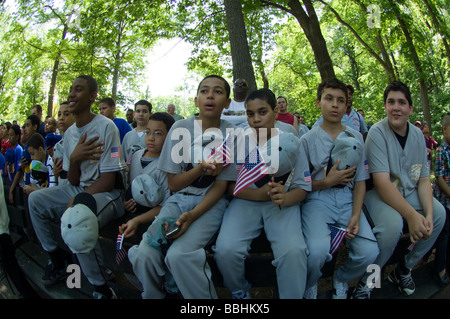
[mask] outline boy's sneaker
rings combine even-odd
[[[65,281],[69,274],[66,271],[66,267],[60,268],[55,268],[53,263],[49,260],[45,268],[45,272],[43,278],[42,276],[43,283],[45,287],[51,287],[57,284],[57,283]]]
[[[105,295],[100,292],[96,291],[94,291],[92,295],[93,297],[93,299],[118,299],[118,298],[114,290],[110,287],[109,288],[111,292],[111,297],[109,297]]]
[[[369,288],[364,282],[360,281],[359,281],[353,292],[351,296],[351,299],[370,299],[370,295],[374,288]]]
[[[349,288],[348,284],[349,283],[340,281],[334,277],[333,278],[333,288],[332,299],[347,299],[348,288]]]
[[[411,271],[405,274],[401,270],[398,266],[389,274],[388,279],[390,282],[396,284],[400,291],[400,292],[409,296],[415,292],[415,285],[411,275]]]
[[[305,290],[304,297],[302,298],[307,299],[317,299],[317,284],[316,284],[311,287]]]

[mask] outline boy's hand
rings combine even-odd
[[[327,182],[331,188],[332,187],[338,185],[346,185],[353,180],[356,171],[356,167],[351,167],[347,169],[341,170],[337,170],[337,168],[340,162],[339,158],[327,174],[326,178]]]
[[[204,174],[212,176],[217,176],[222,172],[223,168],[223,163],[217,163],[214,158],[210,160],[203,160],[200,165],[201,165],[203,170]]]
[[[27,163],[29,162],[25,159],[26,158],[22,156],[21,159],[21,167],[24,169],[30,165],[30,163]]]
[[[179,218],[175,223],[178,227],[180,230],[178,233],[172,236],[171,235],[171,239],[175,239],[179,237],[186,232],[190,225],[194,220],[192,214],[189,213],[191,212],[183,212],[185,213],[181,214]]]
[[[349,221],[348,226],[346,229],[347,232],[345,237],[347,238],[345,239],[350,239],[355,238],[355,235],[358,234],[360,226],[359,225],[359,216],[352,216]]]
[[[430,221],[428,220],[423,216],[419,213],[416,212],[416,213],[412,215],[407,219],[408,227],[410,235],[410,239],[412,243],[416,243],[421,239],[428,239],[432,231],[432,222],[430,226]]]
[[[104,143],[104,141],[96,142],[99,138],[99,136],[96,136],[86,141],[87,136],[84,132],[79,141],[70,156],[71,162],[75,162],[79,163],[85,160],[92,160],[96,161],[100,160],[101,155],[104,151],[102,147]]]
[[[62,171],[62,158],[54,158],[54,161],[53,172],[56,178],[59,178],[60,174]]]
[[[31,183],[29,184],[24,186],[23,189],[24,193],[27,195],[28,195],[32,192],[38,189],[38,188],[35,184]]]
[[[127,201],[123,200],[125,210],[131,213],[134,213],[136,210],[136,201],[132,198]]]
[[[139,224],[134,217],[126,223],[119,226],[119,233],[123,234],[125,238],[128,238],[134,236],[139,225]]]
[[[274,178],[273,176],[271,182],[268,183],[269,188],[269,192],[268,194],[273,202],[276,206],[280,206],[284,205],[286,192],[282,182],[274,182]]]

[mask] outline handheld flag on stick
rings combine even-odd
[[[208,154],[208,159],[214,159],[219,163],[223,163],[223,168],[225,168],[229,166],[231,161],[231,153],[229,147],[226,143],[230,144],[231,142],[230,135],[228,134],[220,145],[213,149],[209,155]]]
[[[330,254],[334,254],[338,249],[344,238],[346,234],[346,229],[339,227],[336,226],[332,224],[328,224],[331,232],[330,250]]]
[[[245,162],[241,166],[233,193],[234,197],[241,191],[250,185],[254,183],[260,179],[268,173],[268,169],[260,153],[258,148],[256,147],[253,151],[249,153],[245,159]]]
[[[123,246],[124,235],[122,234],[118,234],[116,244],[116,257],[115,264],[117,268],[119,265],[127,255],[127,253],[124,247]]]

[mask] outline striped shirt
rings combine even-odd
[[[450,163],[450,147],[444,140],[441,145],[437,149],[435,155],[435,172],[436,180],[438,176],[442,176],[447,185],[450,185],[450,171],[449,167]],[[446,208],[450,209],[450,197],[448,196],[441,190],[437,184],[437,181],[435,181],[433,185],[433,194]]]

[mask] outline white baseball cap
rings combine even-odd
[[[66,210],[62,216],[61,221],[61,232],[63,240],[73,253],[89,253],[95,246],[98,240],[99,232],[98,220],[96,215],[97,211],[97,205],[94,197],[90,194],[83,192],[75,196],[73,205]]]
[[[156,181],[152,175],[146,174],[141,174],[134,178],[131,186],[132,196],[135,201],[139,204],[143,206],[150,207],[155,207],[162,202],[164,198],[164,194],[160,186]]]
[[[338,158],[340,158],[340,163],[337,169],[340,170],[345,169],[356,166],[360,163],[363,152],[363,145],[360,140],[356,138],[353,134],[347,131],[342,131],[336,138],[334,142],[334,147],[331,152],[331,162],[333,166]]]

